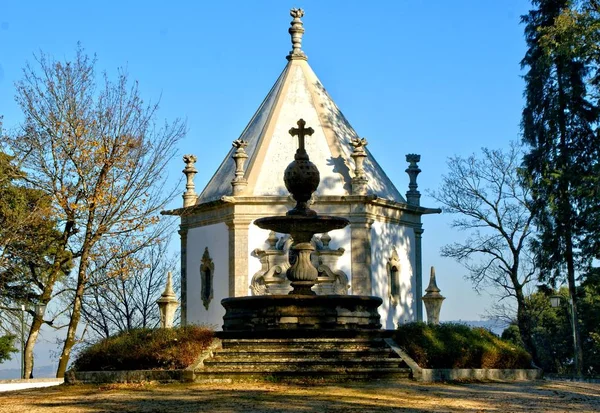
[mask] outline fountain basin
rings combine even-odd
[[[334,230],[344,228],[350,223],[346,218],[320,215],[314,216],[301,216],[295,215],[293,216],[277,216],[261,218],[254,221],[254,224],[263,229],[266,229],[281,233],[291,234],[296,242],[309,242],[314,234],[325,233]],[[304,235],[310,234],[307,240],[301,239],[295,239]]]
[[[225,298],[221,302],[226,311],[224,318],[223,331],[262,331],[285,330],[312,330],[316,329],[339,330],[376,330],[381,328],[380,317],[377,308],[383,303],[380,297],[344,295],[318,295],[313,296],[299,295],[272,295],[270,296],[254,296]]]

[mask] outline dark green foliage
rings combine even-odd
[[[60,234],[57,228],[57,221],[53,215],[50,198],[41,191],[28,185],[24,173],[16,166],[12,157],[0,151],[0,253],[3,257],[0,261],[0,298],[6,306],[13,302],[38,302],[39,298],[36,293],[36,287],[46,283],[46,278],[52,264]],[[67,273],[71,260],[67,257],[62,268]]]
[[[570,318],[569,292],[567,288],[562,288],[557,292],[562,298],[561,306],[553,309],[550,304],[550,296],[557,293],[551,289],[543,288],[526,298],[529,318],[533,327],[533,339],[538,357],[539,366],[547,373],[562,374],[575,374],[573,338],[573,333]],[[582,374],[595,375],[600,374],[600,275],[597,270],[586,275],[585,280],[577,289],[577,295],[580,305],[580,310],[578,314],[578,326],[581,334],[583,357]],[[518,329],[517,325],[511,325],[503,332],[502,337],[518,344]]]
[[[99,371],[173,369],[182,369],[190,366],[199,354],[210,345],[214,336],[213,331],[205,327],[193,326],[168,329],[135,329],[110,337],[90,346],[82,351],[75,360],[73,366],[75,370],[84,371]]]
[[[4,336],[0,336],[0,364],[7,360],[11,359],[10,353],[16,353],[18,350],[14,346],[14,342],[16,337],[13,335],[6,335]]]
[[[493,368],[498,369],[531,368],[531,356],[522,348],[499,338],[488,330],[481,328],[472,328],[463,324],[445,323],[436,326],[423,323],[412,323],[399,326],[394,335],[394,339],[417,363],[421,368]]]
[[[530,147],[523,162],[525,182],[532,192],[536,223],[541,232],[535,249],[538,256],[538,262],[544,281],[556,282],[566,280],[575,319],[578,313],[578,302],[576,294],[576,273],[589,267],[595,257],[599,257],[598,242],[600,215],[600,134],[598,128],[600,120],[597,83],[597,42],[589,41],[590,37],[598,40],[598,12],[589,7],[591,2],[567,0],[532,0],[533,9],[521,19],[526,25],[525,34],[528,50],[521,64],[527,71],[525,78],[525,105],[522,118],[523,141]],[[575,328],[576,370],[580,375],[583,362],[582,342],[579,331]]]

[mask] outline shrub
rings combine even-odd
[[[102,340],[84,349],[77,357],[73,364],[74,369],[80,371],[125,370],[183,369],[191,365],[197,356],[210,345],[214,336],[213,331],[205,327],[193,326],[168,329],[133,329]]]
[[[15,353],[19,351],[14,347],[14,343],[16,336],[12,335],[6,335],[0,337],[0,364],[7,360],[11,359],[11,353]]]
[[[498,369],[531,368],[531,356],[522,348],[500,338],[484,328],[473,328],[460,324],[446,323],[438,325],[430,325],[423,323],[411,323],[400,326],[395,332],[394,339],[415,361],[418,365],[424,368],[493,368]]]

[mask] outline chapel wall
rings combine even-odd
[[[375,221],[371,227],[371,243],[372,295],[381,297],[384,303],[378,308],[381,316],[382,329],[395,329],[399,323],[411,322],[417,320],[416,311],[416,275],[413,271],[416,267],[415,235],[412,227],[391,223]],[[390,263],[393,263],[397,270],[397,282],[395,294],[392,296]]]
[[[229,230],[224,222],[205,226],[190,228],[187,234],[187,255],[186,268],[187,290],[186,296],[187,316],[187,324],[208,324],[220,329],[222,325],[225,310],[221,304],[221,300],[229,296]],[[212,297],[207,303],[208,309],[202,299],[201,268],[206,251],[208,251],[208,256],[213,265],[212,282]]]

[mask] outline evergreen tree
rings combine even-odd
[[[533,198],[533,207],[541,234],[536,245],[542,274],[551,282],[566,279],[572,308],[573,339],[576,355],[576,370],[580,375],[582,363],[582,346],[577,322],[578,306],[575,281],[577,272],[590,266],[594,255],[589,247],[590,234],[598,230],[593,227],[600,197],[598,189],[598,160],[600,156],[600,136],[596,127],[600,118],[594,84],[596,75],[589,43],[583,31],[566,28],[565,23],[582,5],[569,0],[533,0],[534,9],[521,19],[526,24],[525,33],[528,50],[521,64],[527,70],[525,95],[526,101],[522,121],[523,139],[530,149],[524,158],[524,168]]]

